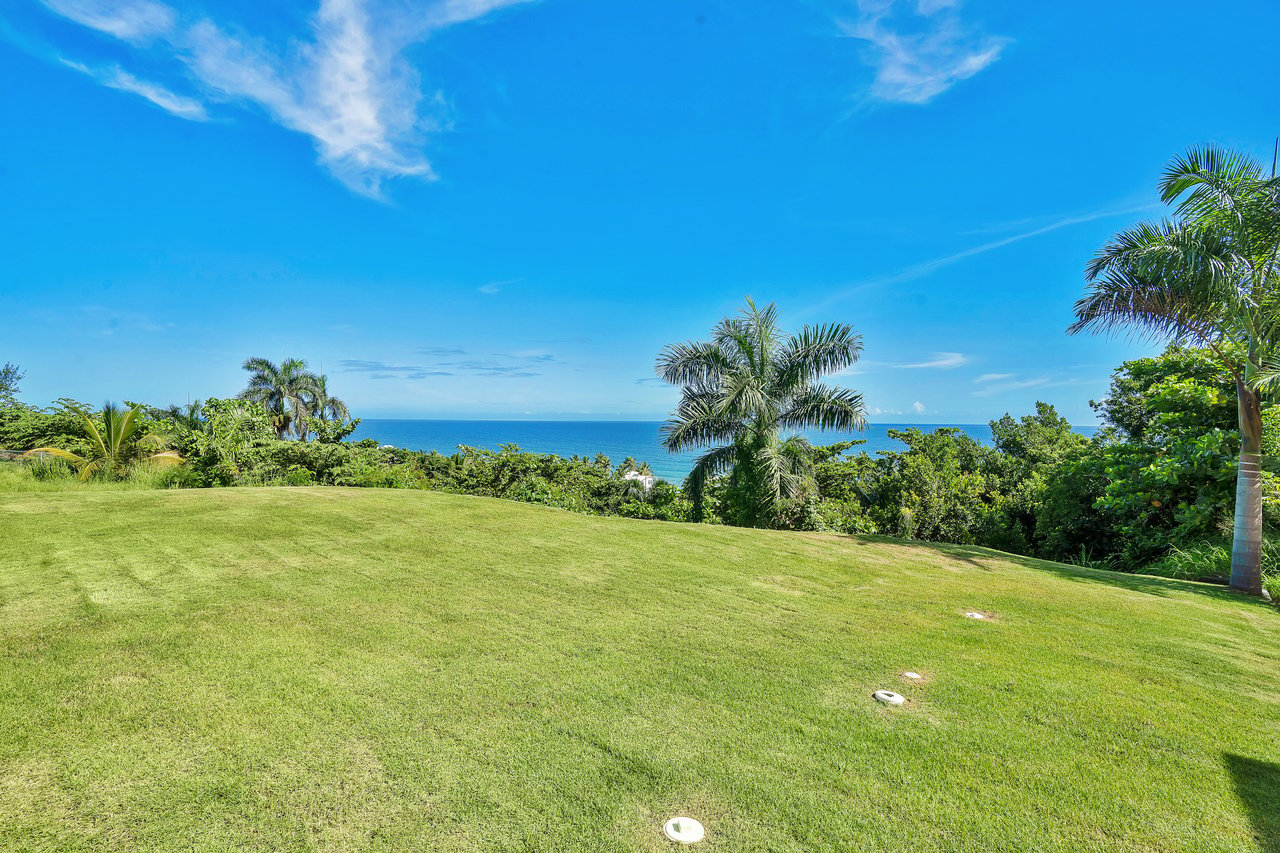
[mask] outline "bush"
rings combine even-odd
[[[20,464],[25,468],[36,481],[43,481],[69,479],[75,477],[75,472],[65,460],[45,454],[39,454],[34,456],[23,459]]]
[[[1231,563],[1231,548],[1218,543],[1202,542],[1182,547],[1175,547],[1164,557],[1144,568],[1145,573],[1166,577],[1197,581],[1225,582],[1229,578]]]
[[[290,486],[308,486],[313,485],[317,482],[314,474],[310,469],[295,465],[288,470],[283,478],[284,484]]]
[[[1231,543],[1227,541],[1213,540],[1172,548],[1167,555],[1143,569],[1145,573],[1187,580],[1227,583],[1230,577],[1231,565]],[[1268,536],[1262,540],[1261,568],[1264,579],[1264,588],[1280,580],[1280,540]]]
[[[693,519],[693,503],[681,496],[680,491],[673,485],[664,481],[658,481],[642,498],[626,501],[618,508],[618,514],[632,518],[664,521],[687,522]]]
[[[814,517],[815,526],[811,529],[819,531],[852,534],[874,534],[879,532],[875,523],[868,515],[860,502],[847,500],[843,501],[828,499],[822,499],[816,502]]]

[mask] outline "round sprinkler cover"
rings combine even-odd
[[[904,697],[894,692],[886,690],[880,690],[873,693],[873,698],[880,703],[895,706],[901,706],[905,701]]]
[[[918,673],[909,671],[903,673],[903,676],[909,679],[914,680],[919,680],[923,677]]]
[[[683,844],[692,844],[702,840],[704,836],[704,827],[698,820],[687,817],[674,817],[667,821],[664,827],[664,833],[670,840]]]
[[[977,612],[971,612],[966,612],[965,617],[973,619],[982,620],[987,618],[984,614]]]

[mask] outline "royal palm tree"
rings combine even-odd
[[[131,464],[142,462],[163,466],[179,465],[184,461],[176,451],[162,449],[163,441],[155,434],[137,435],[142,425],[141,417],[145,407],[135,404],[123,408],[108,402],[101,411],[102,429],[88,412],[76,407],[70,407],[82,420],[90,441],[90,449],[83,455],[53,447],[36,448],[25,453],[24,458],[46,454],[69,461],[79,472],[79,479],[86,482],[97,473],[112,476]]]
[[[244,399],[260,403],[266,408],[279,438],[283,439],[292,431],[303,439],[307,433],[306,418],[314,413],[317,394],[318,377],[307,369],[306,362],[300,359],[286,358],[278,365],[265,358],[248,358],[242,366],[250,373],[249,385],[239,396]]]
[[[783,432],[808,428],[852,430],[866,425],[861,395],[849,389],[823,384],[818,379],[853,365],[861,353],[861,339],[847,323],[806,326],[797,334],[787,335],[777,327],[777,308],[772,304],[760,310],[750,298],[738,316],[721,320],[713,329],[710,340],[669,345],[658,358],[656,372],[665,381],[682,387],[682,397],[672,417],[661,427],[665,445],[671,452],[706,446],[685,482],[699,515],[707,482],[726,473],[740,505],[735,508],[738,522],[748,526],[774,526],[782,501],[802,495],[811,482],[811,446],[802,436]]]
[[[1095,256],[1085,269],[1089,288],[1075,306],[1076,321],[1068,328],[1071,333],[1129,328],[1151,336],[1206,347],[1235,379],[1241,442],[1238,470],[1230,586],[1255,594],[1261,594],[1260,560],[1262,529],[1261,465],[1261,387],[1278,375],[1272,368],[1280,359],[1280,188],[1273,167],[1269,178],[1255,160],[1233,151],[1207,146],[1190,150],[1167,165],[1158,186],[1163,202],[1176,205],[1172,219],[1136,225],[1115,235]]]

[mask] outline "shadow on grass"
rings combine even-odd
[[[1255,832],[1261,853],[1280,853],[1280,765],[1225,752],[1222,759],[1232,778],[1238,796],[1246,808]]]
[[[1106,585],[1135,592],[1165,597],[1177,592],[1201,595],[1226,603],[1263,608],[1276,613],[1276,608],[1261,599],[1218,585],[1083,567],[1014,554],[981,547],[898,539],[877,535],[860,535],[852,538],[866,543],[889,544],[908,549],[938,553],[988,572],[998,570],[992,563],[1005,563],[1054,574],[1069,580]]]

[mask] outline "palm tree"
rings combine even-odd
[[[323,374],[315,376],[315,384],[314,415],[322,421],[345,421],[350,419],[349,409],[341,399],[329,396],[327,389],[327,377]]]
[[[251,374],[248,387],[239,396],[243,399],[261,403],[267,410],[279,438],[284,439],[292,430],[301,438],[305,438],[307,433],[306,418],[314,413],[318,379],[316,375],[307,370],[306,362],[300,359],[286,358],[278,365],[265,358],[248,358],[242,366]]]
[[[851,390],[817,382],[823,376],[851,366],[861,354],[861,337],[847,324],[806,325],[798,334],[788,335],[779,330],[775,305],[759,309],[749,297],[740,315],[722,320],[713,328],[709,341],[692,341],[668,346],[657,360],[657,375],[671,384],[682,386],[682,397],[672,417],[661,427],[665,446],[671,451],[710,446],[696,461],[686,483],[699,518],[706,484],[726,472],[737,501],[737,520],[748,527],[776,525],[781,502],[802,495],[811,483],[811,445],[800,435],[783,436],[783,431],[809,428],[851,430],[866,426],[861,395]]]
[[[1068,332],[1132,328],[1151,336],[1206,347],[1235,379],[1241,443],[1238,471],[1230,585],[1239,590],[1261,595],[1260,559],[1262,534],[1261,461],[1261,387],[1280,373],[1271,368],[1280,360],[1280,189],[1273,166],[1269,179],[1255,160],[1236,152],[1209,146],[1194,148],[1169,163],[1158,185],[1163,202],[1176,205],[1174,219],[1140,224],[1114,235],[1085,268],[1089,289],[1075,305],[1076,320]]]
[[[103,429],[99,429],[97,422],[83,409],[70,407],[82,420],[90,441],[90,449],[83,455],[53,447],[35,448],[22,455],[28,457],[46,454],[69,461],[78,469],[80,480],[86,481],[98,473],[113,475],[130,464],[144,462],[162,466],[180,465],[184,460],[176,451],[162,449],[162,440],[155,434],[137,435],[142,425],[140,417],[144,410],[143,406],[136,404],[123,408],[109,402],[103,405],[101,413]]]
[[[618,467],[616,472],[619,477],[632,472],[642,475],[647,476],[652,476],[652,470],[647,462],[637,462],[633,456],[627,456]]]
[[[169,421],[176,426],[191,430],[200,430],[205,423],[205,417],[201,401],[197,400],[192,402],[188,402],[185,407],[174,404],[163,410],[153,409],[151,413],[152,417]]]

